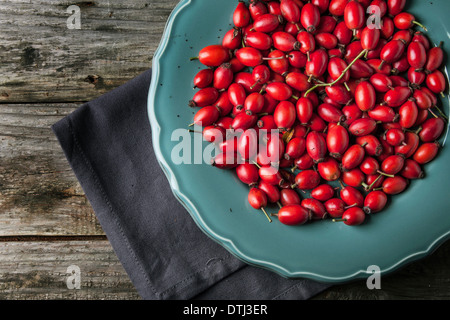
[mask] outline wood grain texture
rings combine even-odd
[[[17,104],[0,104],[0,236],[19,235],[83,235],[104,234],[87,199],[68,163],[58,142],[50,127],[54,123],[74,110],[79,105],[75,104],[31,104],[27,105]]]
[[[140,299],[106,238],[50,127],[54,123],[77,108],[83,102],[88,101],[123,84],[151,67],[152,56],[158,45],[167,19],[178,0],[124,1],[110,0],[70,2],[57,0],[39,1],[6,0],[0,2],[0,135],[0,299]],[[83,273],[81,290],[69,290],[65,284],[66,270],[70,262],[79,265]],[[67,29],[67,7],[74,4],[81,8],[81,30]],[[40,239],[52,239],[43,243]]]
[[[146,1],[142,0],[125,1],[111,0],[89,1],[80,1],[76,3],[81,9],[81,29],[68,29],[67,20],[72,15],[65,10],[74,3],[66,1],[31,1],[9,0],[0,3],[0,69],[0,102],[40,102],[87,101],[120,85],[151,67],[152,56],[158,45],[168,16],[178,2],[174,0],[165,1],[161,0]]]
[[[450,282],[449,275],[450,255],[450,243],[448,242],[442,245],[431,255],[423,259],[413,262],[397,271],[382,277],[380,283],[381,289],[368,289],[365,280],[358,281],[332,287],[324,292],[313,298],[319,300],[450,300]]]
[[[74,241],[26,242],[0,242],[0,253],[1,257],[0,270],[0,300],[59,300],[64,299],[97,300],[102,299],[113,300],[140,299],[129,278],[110,246],[108,241]],[[80,288],[68,289],[67,282],[72,274],[67,272],[68,266],[77,265],[80,271]]]

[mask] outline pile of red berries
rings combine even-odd
[[[240,180],[249,186],[248,200],[253,208],[262,210],[270,222],[270,216],[277,216],[280,222],[287,225],[297,225],[328,218],[353,226],[363,223],[367,214],[379,212],[387,206],[389,196],[404,192],[411,180],[424,178],[424,166],[437,156],[440,146],[439,141],[449,120],[439,106],[439,97],[446,88],[446,79],[441,71],[444,55],[441,45],[435,47],[423,32],[427,29],[405,10],[406,0],[253,0],[248,3],[239,1],[233,13],[233,24],[220,43],[205,46],[196,58],[204,67],[194,76],[194,87],[198,89],[188,104],[197,109],[193,124],[202,126],[204,140],[217,144],[220,151],[212,162],[217,168],[234,170]],[[276,214],[268,214],[265,209],[270,204],[278,205]],[[262,136],[263,143],[251,144]],[[276,152],[276,162],[268,158]],[[239,136],[228,134],[241,131]],[[377,27],[377,17],[382,23]]]

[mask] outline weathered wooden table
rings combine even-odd
[[[50,126],[85,102],[101,95],[126,82],[151,67],[152,56],[160,40],[168,16],[178,0],[104,0],[71,2],[60,0],[1,0],[0,5],[0,285],[0,299],[140,299],[112,249],[93,211],[67,162]],[[336,286],[319,295],[314,299],[450,299],[450,243],[446,243],[429,257],[414,263],[391,275],[382,278],[380,290],[368,290],[365,281]],[[71,265],[76,265],[81,269],[80,288],[71,289],[67,284]],[[76,5],[80,12],[67,9],[72,5]],[[70,23],[80,21],[80,29],[76,25]]]

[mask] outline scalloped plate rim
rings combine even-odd
[[[234,256],[247,264],[272,271],[283,277],[296,279],[299,278],[308,278],[319,282],[334,283],[344,283],[358,279],[365,278],[373,273],[361,269],[349,274],[339,277],[304,271],[292,271],[277,264],[267,261],[251,258],[251,256],[241,251],[232,239],[224,237],[216,233],[205,223],[197,209],[185,194],[181,191],[176,177],[167,161],[165,159],[160,148],[160,133],[161,127],[155,115],[155,106],[154,102],[156,95],[157,87],[156,83],[160,73],[159,62],[169,42],[172,26],[175,21],[178,14],[195,0],[181,0],[175,7],[169,16],[159,45],[153,56],[152,63],[152,78],[149,89],[147,110],[152,133],[152,139],[153,147],[158,163],[169,181],[170,187],[175,197],[189,213],[198,227],[210,238],[225,247]],[[421,259],[427,256],[436,250],[441,244],[450,239],[450,230],[435,239],[428,247],[423,250],[414,252],[388,267],[381,270],[379,274],[386,275],[410,263]],[[446,67],[445,69],[448,79],[448,71]]]

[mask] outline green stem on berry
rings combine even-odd
[[[383,172],[379,170],[377,170],[377,174],[378,172],[381,176],[382,175],[393,178],[394,176],[395,175],[388,174]]]
[[[383,175],[381,173],[368,187],[367,189],[366,187],[366,191],[370,191],[376,183]]]
[[[309,89],[305,92],[304,97],[307,97],[308,94],[313,91],[317,88],[323,86],[332,86],[339,82],[350,69],[357,60],[358,60],[366,54],[367,49],[363,50],[362,50],[360,54],[345,68],[341,74],[337,79],[330,83],[319,83]]]
[[[255,161],[252,161],[254,165],[255,165],[259,168],[261,168],[259,164]]]
[[[266,211],[262,206],[261,209],[267,218],[270,223],[272,222],[271,218],[269,216]]]
[[[420,23],[416,21],[412,21],[412,23],[417,25],[424,29],[424,30],[428,32],[428,30],[425,26]]]
[[[438,111],[442,118],[443,117],[447,122],[449,119],[437,105],[434,106],[437,111]]]

